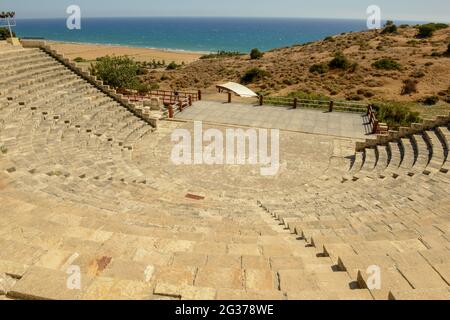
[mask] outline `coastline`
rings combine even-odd
[[[139,61],[151,61],[153,60],[160,61],[164,60],[168,63],[173,61],[179,64],[184,63],[190,63],[199,59],[203,55],[208,53],[206,52],[198,52],[182,50],[137,47],[122,45],[104,44],[77,42],[58,41],[52,40],[45,40],[49,43],[58,51],[62,53],[70,59],[74,59],[80,57],[88,61],[92,61],[99,57],[110,55],[120,56],[125,55],[129,56]]]

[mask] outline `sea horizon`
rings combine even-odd
[[[70,30],[66,28],[66,18],[18,18],[15,30],[19,37],[28,38],[43,38],[47,40],[62,42],[145,48],[168,51],[202,53],[222,51],[230,51],[247,52],[253,48],[258,48],[265,51],[320,40],[326,37],[342,33],[363,31],[367,29],[366,20],[351,19],[303,18],[226,17],[91,17],[82,19],[81,30]],[[414,21],[398,21],[399,24],[404,23],[414,24],[422,22]]]

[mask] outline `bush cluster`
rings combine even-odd
[[[248,70],[247,70],[241,78],[241,83],[243,84],[247,84],[252,83],[258,80],[260,80],[268,76],[269,74],[268,72],[262,69],[258,68],[252,68]]]
[[[173,61],[171,63],[170,62],[168,66],[167,64],[166,70],[175,70],[179,68],[181,66],[179,65]]]
[[[377,69],[388,70],[401,70],[401,66],[398,62],[391,58],[383,58],[376,61],[372,64],[373,67]]]
[[[439,97],[437,96],[428,96],[424,98],[419,102],[421,102],[425,105],[429,106],[436,105],[439,101]]]
[[[140,82],[138,75],[140,69],[140,65],[132,59],[126,56],[107,56],[97,59],[97,64],[91,64],[90,70],[92,74],[96,76],[106,84],[116,88],[136,89],[140,86]]]
[[[390,128],[397,128],[401,126],[408,126],[413,123],[417,123],[421,121],[420,116],[418,112],[413,112],[408,105],[400,103],[391,102],[389,103],[385,103],[375,104],[374,107],[376,113],[377,119],[381,122],[387,123]]]
[[[384,28],[381,33],[382,34],[390,34],[397,33],[398,29],[396,25],[395,25],[393,21],[387,21]]]
[[[417,37],[420,38],[428,38],[433,36],[434,32],[439,30],[448,28],[448,24],[440,23],[429,23],[427,24],[426,24],[418,26],[418,30]]]
[[[338,52],[334,55],[336,56],[329,62],[328,67],[331,69],[339,69],[344,70],[348,69],[351,65],[351,63],[350,62],[342,52]]]
[[[213,53],[201,56],[200,59],[204,60],[205,59],[216,59],[232,57],[238,56],[242,56],[243,54],[239,52],[235,51],[218,51],[217,53]]]
[[[251,50],[250,57],[252,60],[261,59],[263,56],[264,55],[259,49],[255,48]]]
[[[323,63],[319,63],[321,64],[314,64],[309,68],[309,72],[314,73],[323,74],[327,72],[328,72],[329,68],[327,64]]]
[[[7,40],[5,39],[10,38],[10,33],[8,29],[6,28],[0,28],[0,40]],[[13,37],[16,37],[16,35],[13,30],[12,34],[13,32]]]
[[[151,69],[156,69],[164,67],[166,67],[166,61],[164,60],[161,61],[153,59],[151,62],[146,62],[144,61],[140,62],[142,68]]]

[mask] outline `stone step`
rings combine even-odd
[[[389,294],[389,300],[450,300],[450,291],[445,289],[437,290],[432,289],[428,290],[413,290],[415,289],[407,290],[403,290],[393,289]]]

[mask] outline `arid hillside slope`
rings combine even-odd
[[[242,76],[251,68],[259,68],[266,71],[265,75],[248,84],[248,86],[258,92],[274,95],[285,95],[298,90],[353,100],[390,100],[410,102],[417,101],[430,96],[440,96],[440,105],[450,100],[450,56],[445,54],[450,40],[450,28],[436,31],[431,38],[416,38],[417,29],[413,27],[401,27],[396,34],[383,34],[379,31],[369,31],[343,34],[328,38],[322,41],[273,50],[265,53],[261,59],[251,60],[248,55],[198,60],[176,70],[155,70],[145,76],[148,81],[159,84],[163,89],[202,89],[213,92],[216,84],[228,81],[240,82]],[[313,64],[328,64],[338,51],[342,51],[352,66],[345,70],[331,69],[321,74],[309,71]],[[398,69],[391,70],[379,69],[373,66],[374,62],[383,58],[390,58],[399,64]],[[402,94],[403,82],[409,79],[417,84],[417,93]]]

